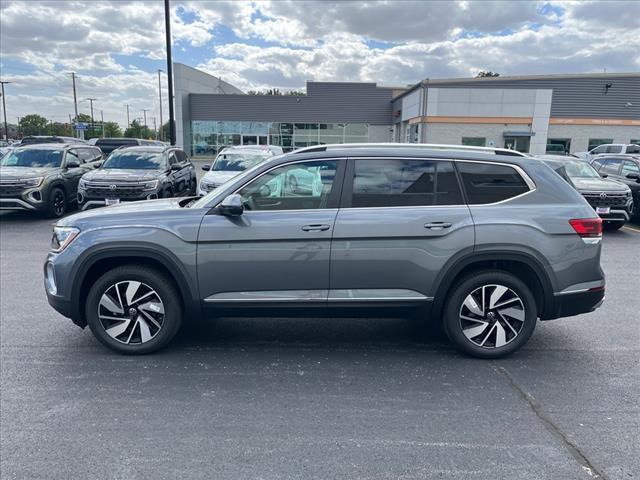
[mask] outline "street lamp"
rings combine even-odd
[[[6,106],[5,99],[4,84],[8,84],[13,82],[5,81],[0,81],[3,110],[4,120],[5,139],[8,143],[8,127],[6,115]]]
[[[170,145],[176,145],[176,132],[174,116],[173,97],[173,87],[172,64],[171,36],[170,25],[170,0],[164,0],[165,20],[166,47],[167,59],[168,92],[169,114]]]
[[[89,101],[90,102],[91,118],[91,133],[93,136],[94,132],[94,122],[93,105],[93,101],[96,101],[96,98],[86,98],[85,100]]]
[[[160,69],[158,69],[158,84],[159,106],[160,128],[159,140],[160,138],[161,142],[163,140],[162,129],[163,122],[162,113],[162,102],[161,81],[161,73],[164,72]]]
[[[148,136],[147,122],[146,113],[149,110],[147,109],[142,109],[141,111],[143,112],[144,116],[144,137],[147,138]]]

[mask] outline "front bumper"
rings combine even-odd
[[[107,202],[107,198],[117,198],[121,202],[141,201],[155,199],[159,198],[157,191],[147,192],[145,194],[131,198],[132,197],[122,198],[118,198],[117,196],[111,197],[101,197],[87,196],[83,191],[79,191],[77,196],[78,206],[81,210],[85,210],[89,208],[94,208],[106,206]]]
[[[28,188],[21,191],[17,191],[11,195],[4,192],[0,192],[0,210],[12,210],[35,211],[41,211],[46,209],[47,205],[44,201],[47,196],[47,192],[41,187],[36,188]]]

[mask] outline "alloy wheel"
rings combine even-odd
[[[58,191],[54,193],[53,204],[54,211],[57,216],[62,216],[60,215],[64,214],[65,208],[65,200],[64,195],[62,192]]]
[[[484,348],[500,348],[510,343],[516,338],[523,328],[526,316],[524,305],[520,297],[511,289],[502,285],[491,284],[482,286],[472,291],[465,299],[461,306],[459,313],[460,325],[463,333],[468,340],[477,346]]]
[[[107,334],[117,341],[126,344],[143,344],[154,338],[162,328],[165,312],[164,305],[158,293],[146,284],[138,281],[128,280],[111,285],[101,296],[98,307],[98,317],[102,326]]]

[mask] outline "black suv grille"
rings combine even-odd
[[[587,200],[592,207],[608,207],[625,206],[627,203],[629,198],[626,194],[612,193],[586,193],[582,195],[587,199]]]
[[[0,196],[5,197],[13,197],[22,194],[22,193],[26,187],[25,182],[18,180],[2,180],[0,183]]]
[[[150,191],[145,192],[142,185],[138,184],[120,184],[110,183],[86,182],[86,190],[85,197],[112,198],[129,199],[142,198],[151,193]]]

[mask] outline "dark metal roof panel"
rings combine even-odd
[[[378,87],[372,83],[307,82],[307,95],[295,96],[190,94],[191,120],[301,122],[309,122],[330,123],[334,122],[379,124],[386,125],[391,123],[392,114],[391,109],[392,89]]]

